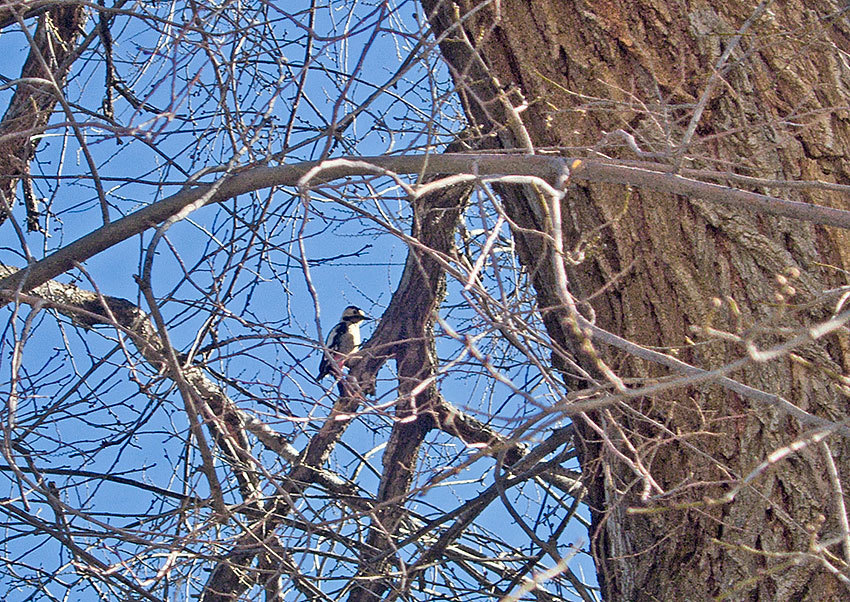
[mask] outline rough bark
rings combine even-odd
[[[506,148],[595,147],[613,160],[659,159],[669,164],[781,180],[848,182],[850,71],[842,58],[850,48],[850,28],[841,3],[789,1],[760,10],[755,2],[705,2],[508,0],[499,3],[457,2],[458,11],[445,3],[423,0],[471,119]],[[798,422],[718,387],[703,385],[630,401],[627,408],[589,416],[575,424],[584,437],[583,462],[593,510],[592,548],[606,600],[699,600],[725,594],[737,600],[846,600],[847,589],[810,545],[840,533],[824,455],[812,445],[777,462],[726,503],[712,504],[774,451],[807,434]],[[571,291],[580,299],[608,286],[590,302],[598,326],[644,345],[677,350],[679,358],[707,369],[746,355],[746,341],[761,347],[783,340],[777,326],[801,329],[829,316],[836,299],[826,293],[844,284],[850,250],[846,232],[647,189],[632,192],[619,185],[589,184],[573,187],[563,205],[566,249],[585,243],[585,261],[569,267]],[[845,375],[849,361],[846,335],[839,332],[770,362],[754,363],[735,375],[739,381],[784,397],[809,412],[834,421],[848,414]],[[554,278],[541,258],[541,239],[515,231],[542,307],[553,307]],[[505,206],[516,225],[546,232],[546,222],[525,192],[505,188]],[[668,373],[659,367],[600,347],[602,358],[624,378],[653,379]],[[804,187],[781,190],[781,197],[840,208],[850,205],[839,192]],[[630,459],[645,466],[665,495],[645,496],[645,480],[607,448],[592,423]],[[850,477],[847,438],[835,436],[827,440],[843,483]],[[546,322],[551,338],[567,350],[581,347],[552,310]],[[616,129],[632,135],[645,155],[609,140]],[[694,330],[710,325],[741,337],[737,343]],[[510,121],[521,98],[529,105],[521,114],[523,129]],[[635,514],[626,510],[648,504],[659,511]],[[687,129],[696,110],[704,110],[691,134]],[[593,370],[587,355],[575,355]]]

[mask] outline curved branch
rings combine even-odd
[[[478,176],[532,176],[556,184],[574,166],[570,179],[593,182],[612,182],[661,190],[714,202],[734,205],[767,214],[788,217],[830,226],[850,229],[850,211],[790,201],[665,173],[667,166],[659,165],[657,170],[543,155],[458,153],[454,154],[364,157],[351,161],[306,162],[273,167],[245,166],[213,183],[186,188],[169,197],[104,226],[61,248],[26,268],[0,280],[0,291],[8,302],[13,291],[27,291],[71,269],[75,262],[84,262],[97,254],[170,218],[183,217],[195,209],[261,189],[282,186],[298,186],[305,175],[321,167],[311,181],[317,184],[351,176],[374,175],[376,169],[397,174],[419,175],[436,174],[473,174],[464,180],[468,183],[476,180]]]

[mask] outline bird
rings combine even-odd
[[[323,354],[319,367],[317,380],[321,381],[324,377],[332,373],[332,363],[336,362],[338,369],[342,368],[348,356],[359,349],[361,343],[360,322],[371,319],[357,306],[349,306],[344,309],[340,320],[331,330],[327,338],[326,346],[329,351]]]

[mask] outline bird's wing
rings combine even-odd
[[[345,323],[340,322],[334,326],[327,337],[326,346],[332,349],[338,349],[347,330]]]
[[[328,335],[326,342],[326,346],[330,349],[338,348],[346,329],[344,323],[337,323],[331,330]],[[331,363],[328,359],[327,354],[323,352],[319,367],[319,370],[317,379],[321,380],[331,372]]]

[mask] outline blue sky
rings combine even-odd
[[[240,406],[259,415],[301,449],[332,403],[333,390],[312,381],[320,358],[315,308],[303,264],[319,296],[321,332],[325,336],[345,306],[355,304],[379,318],[395,290],[407,252],[404,243],[334,201],[351,198],[405,230],[410,216],[403,192],[386,178],[333,183],[313,191],[308,210],[293,190],[263,191],[199,210],[170,228],[156,249],[152,284],[175,347],[182,352],[231,339],[210,356],[211,366],[241,385],[228,390]],[[206,33],[184,32],[160,20],[157,33],[134,19],[117,17],[112,27],[119,76],[155,110],[136,110],[124,98],[115,98],[115,118],[124,130],[98,128],[96,118],[79,113],[114,219],[175,193],[191,174],[235,160],[241,165],[280,151],[303,70],[305,13],[292,19],[273,9],[266,12],[273,35],[233,39],[227,19],[210,19]],[[29,440],[43,469],[78,469],[119,473],[170,490],[206,493],[196,454],[185,451],[186,424],[178,394],[133,352],[119,348],[114,329],[85,330],[50,312],[42,312],[25,347],[25,399],[18,418],[23,424],[57,402],[61,419]],[[296,148],[282,160],[289,163],[321,157],[328,137],[317,136],[338,109],[337,120],[362,106],[414,50],[420,58],[404,78],[372,100],[329,151],[332,156],[414,152],[429,144],[440,148],[464,123],[446,71],[435,54],[415,45],[420,28],[415,2],[403,2],[380,13],[380,3],[337,3],[318,11],[313,29],[324,34],[316,39],[289,141]],[[49,236],[31,232],[25,239],[37,258],[85,234],[99,223],[100,210],[89,167],[73,136],[59,127],[46,131],[33,170],[37,191],[50,206]],[[506,430],[539,412],[471,362],[441,379],[443,395],[459,407]],[[478,344],[504,367],[505,374],[546,407],[553,399],[534,369],[520,359],[471,305],[461,283],[450,280],[441,318],[461,333],[482,337]],[[136,528],[133,513],[170,512],[172,508],[137,490],[100,480],[56,476],[65,501],[119,528]],[[127,298],[145,308],[137,282],[153,230],[87,260],[84,270],[61,278],[91,289],[90,277],[103,294]],[[363,453],[380,469],[381,447],[392,423],[390,410],[356,420],[329,466],[374,493],[378,480],[363,463]],[[452,508],[492,483],[492,462],[486,459],[422,494],[412,508],[428,516]],[[511,278],[512,255],[507,227],[493,255],[499,257],[501,288],[490,263],[482,274],[495,299],[506,295],[536,321],[525,278]],[[103,67],[96,45],[74,67],[67,94],[76,106],[99,108],[103,95]],[[47,538],[11,538],[6,553],[63,573],[68,583],[76,579],[68,554]],[[448,436],[433,432],[416,486],[424,486],[447,465],[473,453]],[[0,38],[0,76],[16,78],[27,49],[23,35],[5,31]],[[550,494],[529,485],[516,507],[544,525],[557,523],[557,503],[540,504]],[[473,254],[488,236],[496,215],[482,195],[466,221]],[[500,503],[493,503],[480,524],[527,548],[527,539]],[[3,391],[9,389],[11,344],[28,313],[12,318],[9,307],[0,367]],[[0,261],[22,266],[21,248],[8,221],[0,227]],[[202,41],[220,57],[245,55],[238,70],[217,72],[231,80],[220,85]],[[382,370],[376,404],[392,401],[395,386],[392,362]],[[438,351],[447,363],[460,357],[463,347],[438,328]],[[109,552],[109,537],[85,539],[108,564],[122,559],[122,551]],[[559,550],[588,538],[578,525],[562,534]],[[227,104],[240,128],[223,127],[220,107]],[[570,565],[588,575],[594,570],[586,555],[579,555]],[[267,454],[261,456],[272,473],[285,469],[284,462]],[[560,422],[552,418],[528,441],[532,444]],[[81,586],[77,600],[98,600],[95,589]],[[39,512],[52,521],[51,509],[33,494]],[[17,496],[17,484],[7,476],[4,496]],[[32,591],[10,591],[7,600],[25,600]],[[529,342],[541,357],[548,358],[545,342]],[[71,518],[76,529],[93,528],[83,519]],[[551,520],[538,519],[543,506],[553,513]],[[214,328],[205,330],[210,313],[217,315]],[[0,91],[0,104],[7,104],[11,91]],[[169,15],[172,24],[187,17],[179,12]],[[378,14],[386,31],[374,34]],[[195,588],[206,577],[197,566]],[[348,99],[337,106],[341,89]],[[109,446],[98,440],[107,433]]]

